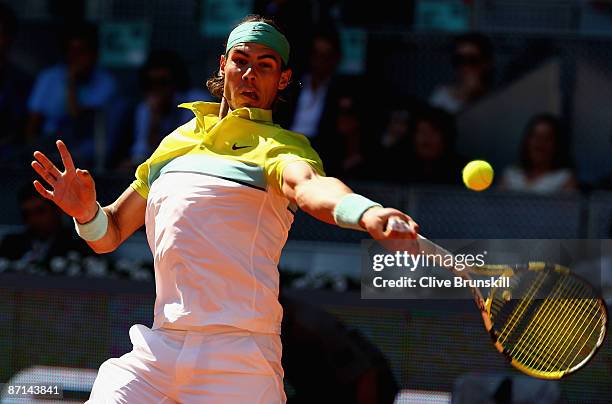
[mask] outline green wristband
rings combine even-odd
[[[365,211],[372,207],[377,206],[383,206],[361,195],[353,193],[345,195],[339,202],[334,209],[333,216],[336,223],[340,227],[358,230],[363,230],[363,228],[358,224]]]

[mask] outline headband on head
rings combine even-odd
[[[226,55],[231,48],[240,43],[244,43],[251,42],[260,44],[270,48],[278,53],[285,64],[288,64],[290,48],[287,38],[275,28],[271,25],[264,22],[246,22],[233,29],[228,38],[226,49]]]

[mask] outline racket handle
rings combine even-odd
[[[385,231],[384,230],[385,235],[389,235],[392,231],[403,232],[414,231],[413,227],[408,223],[402,219],[396,216],[391,216],[388,220]]]
[[[419,246],[423,252],[433,254],[452,255],[450,252],[436,244],[420,234],[417,233],[417,239],[419,242]],[[401,218],[397,217],[391,217],[388,221],[387,228],[385,234],[389,234],[392,230],[403,231],[399,228],[409,229],[411,228],[409,224]]]
[[[403,220],[398,217],[390,217],[387,222],[386,226],[383,232],[386,238],[394,231],[399,232],[405,232],[409,230],[409,225]]]

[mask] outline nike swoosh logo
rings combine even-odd
[[[232,146],[232,150],[237,150],[245,148],[251,147],[250,145],[244,146],[238,146],[234,143]]]

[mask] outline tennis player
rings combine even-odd
[[[156,295],[152,328],[136,324],[129,331],[134,350],[118,358],[109,359],[101,365],[90,398],[89,403],[285,403],[280,336],[282,309],[278,301],[279,279],[277,264],[297,207],[321,220],[344,227],[365,230],[374,238],[415,238],[418,228],[409,216],[395,209],[387,208],[353,192],[339,180],[324,175],[321,161],[304,136],[284,129],[273,123],[271,109],[279,91],[287,86],[291,78],[288,40],[271,22],[258,16],[250,16],[230,33],[225,52],[220,58],[218,74],[207,83],[211,92],[222,99],[221,104],[196,102],[180,105],[193,111],[195,118],[165,137],[151,156],[137,168],[135,180],[114,203],[103,208],[97,203],[94,181],[88,171],[76,168],[65,144],[58,139],[57,144],[64,167],[62,172],[43,154],[37,151],[32,166],[51,188],[47,189],[37,180],[33,184],[41,195],[53,201],[74,219],[77,232],[98,253],[111,252],[143,224],[154,259]],[[410,224],[410,229],[386,230],[387,220],[395,215]]]

